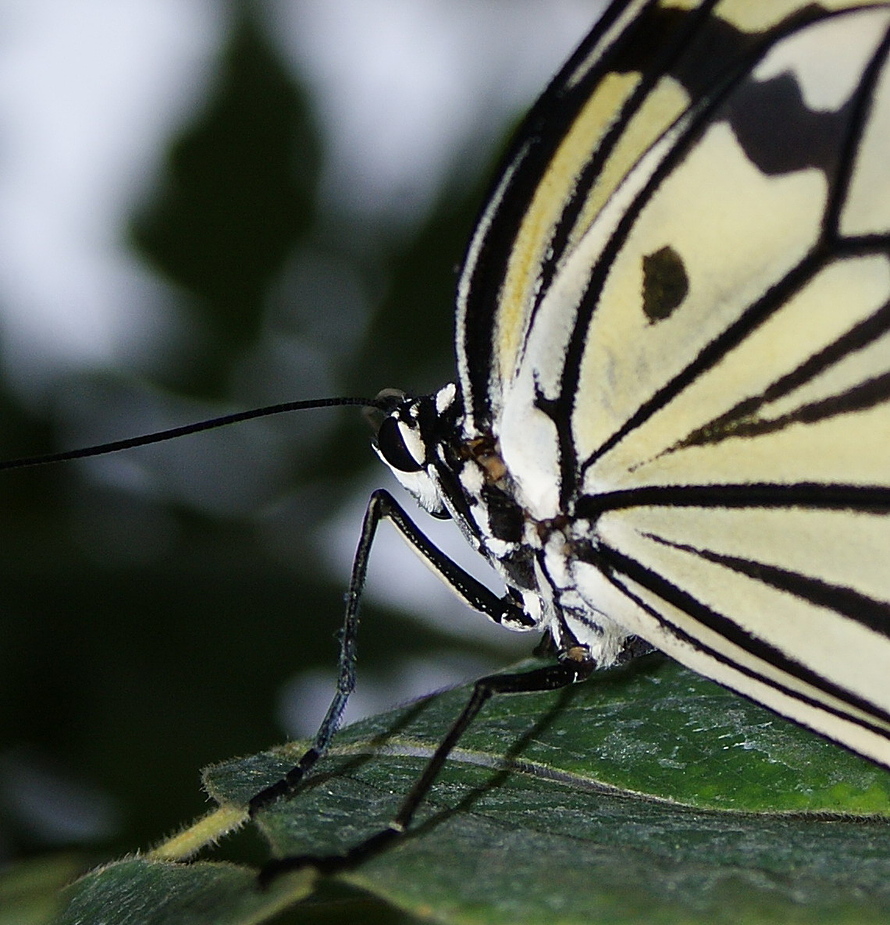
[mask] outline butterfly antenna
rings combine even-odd
[[[329,398],[287,402],[221,416],[148,434],[73,450],[0,462],[0,471],[37,466],[107,454],[177,438],[250,420],[294,411],[343,406],[358,406],[385,409],[385,403],[378,399],[348,398]]]

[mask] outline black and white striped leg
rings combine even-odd
[[[355,686],[355,668],[360,599],[365,582],[369,557],[378,525],[383,519],[391,522],[431,568],[466,605],[498,622],[509,621],[515,624],[533,626],[533,622],[509,596],[500,597],[452,561],[427,539],[388,491],[376,490],[370,498],[354,559],[340,638],[340,650],[336,690],[312,745],[282,778],[259,792],[248,802],[251,816],[278,798],[291,794],[329,747],[332,738],[341,724],[347,701]]]
[[[486,676],[476,681],[471,697],[460,714],[436,749],[422,773],[406,796],[397,812],[388,826],[341,854],[324,856],[302,855],[282,858],[271,862],[264,867],[260,875],[261,884],[266,885],[282,874],[311,865],[323,873],[329,874],[353,867],[391,844],[405,833],[420,805],[432,787],[448,757],[483,706],[495,694],[506,694],[548,691],[565,687],[587,678],[595,667],[594,661],[587,659],[566,658],[563,662],[526,672]]]

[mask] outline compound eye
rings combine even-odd
[[[387,417],[381,424],[377,433],[377,445],[386,462],[396,470],[407,473],[413,473],[422,471],[423,467],[409,451],[403,439],[398,421],[393,417]]]

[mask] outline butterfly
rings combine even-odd
[[[565,686],[652,648],[890,768],[890,176],[883,165],[890,146],[890,5],[873,4],[613,2],[525,119],[495,180],[467,251],[457,291],[457,379],[430,396],[380,393],[375,450],[417,502],[434,517],[450,518],[508,586],[498,598],[435,549],[388,491],[375,492],[366,517],[350,594],[357,596],[376,525],[387,518],[465,602],[511,630],[544,632],[557,662],[538,671],[484,678],[390,826],[350,854],[354,858],[403,832],[451,748],[489,695]],[[293,788],[326,748],[345,701],[338,693],[315,745],[290,775],[253,798],[254,812]],[[351,687],[353,608],[344,631],[340,691]]]

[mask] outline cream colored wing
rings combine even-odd
[[[527,318],[511,373],[501,372],[491,420],[504,461],[533,520],[568,517],[588,540],[566,553],[576,586],[588,604],[690,666],[890,766],[890,173],[885,166],[890,144],[890,8],[884,3],[790,23],[749,49],[747,62],[711,96],[693,104],[642,154],[562,260]]]

